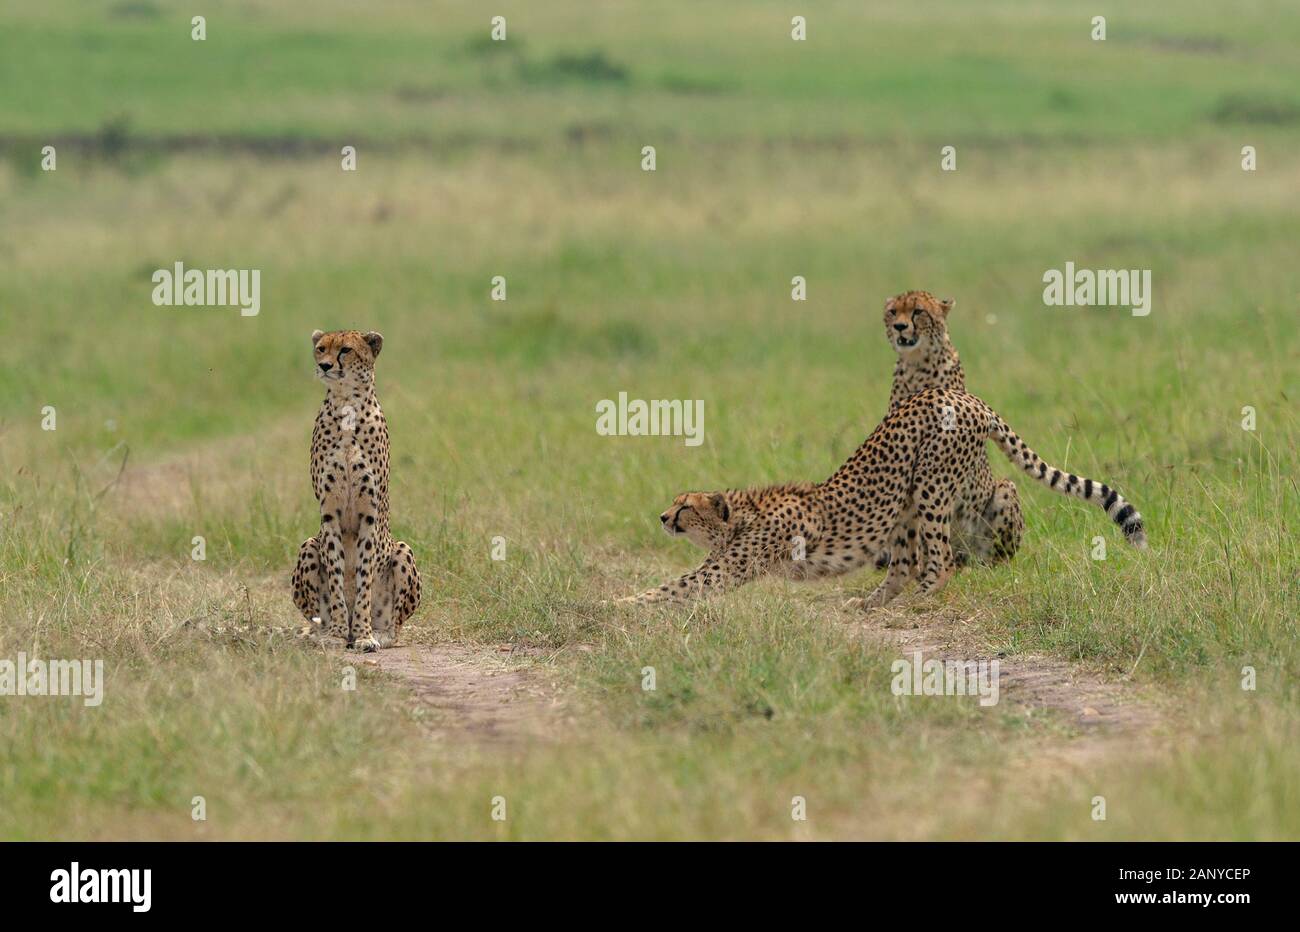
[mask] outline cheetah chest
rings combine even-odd
[[[332,481],[327,484],[322,504],[326,510],[335,514],[339,524],[339,530],[345,538],[356,538],[362,515],[373,505],[373,496],[376,491],[375,468],[376,451],[373,443],[363,442],[363,424],[358,424],[355,430],[344,430],[334,433],[324,451],[323,469]]]
[[[359,524],[359,503],[362,492],[362,481],[366,471],[366,463],[364,454],[355,438],[350,436],[344,438],[332,453],[331,464],[334,468],[335,474],[342,478],[337,490],[338,496],[337,508],[341,510],[340,529],[343,534],[349,537],[356,536]]]

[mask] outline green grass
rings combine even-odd
[[[0,697],[2,837],[803,838],[1297,838],[1297,587],[1298,218],[1289,59],[1300,17],[1278,2],[1226,21],[1214,4],[1156,4],[1109,18],[1106,43],[1088,41],[1089,18],[1067,3],[900,4],[867,14],[845,2],[809,14],[810,42],[789,42],[789,11],[777,4],[713,3],[663,11],[631,5],[505,4],[507,47],[485,45],[488,13],[404,5],[211,4],[206,44],[189,41],[189,9],[148,1],[93,9],[60,2],[0,13],[0,200],[0,336],[11,363],[0,370],[0,656],[103,657],[108,677],[104,706]],[[837,605],[873,573],[812,587],[764,581],[682,616],[599,605],[690,567],[697,553],[660,533],[656,515],[681,490],[826,477],[884,413],[893,361],[878,316],[887,295],[916,286],[957,298],[949,325],[974,390],[1051,462],[1117,485],[1147,516],[1152,552],[1134,555],[1099,513],[1020,482],[1029,529],[1013,564],[958,574],[938,606],[966,618],[971,651],[1055,655],[1122,679],[1167,713],[1150,741],[1094,748],[1053,717],[891,695],[888,651]],[[306,449],[320,389],[310,375],[309,331],[354,326],[386,334],[377,383],[393,435],[394,528],[414,546],[426,587],[410,640],[535,648],[531,670],[562,693],[574,722],[537,746],[447,748],[398,687],[356,660],[313,653],[276,632],[297,620],[286,590],[290,560],[315,523]],[[150,273],[174,263],[262,269],[262,312],[152,306]],[[1154,312],[1043,307],[1041,275],[1064,265],[1153,269]],[[705,399],[705,443],[597,436],[594,404],[623,390],[633,397]],[[59,142],[58,172],[32,170],[46,139]],[[358,144],[360,171],[340,172],[337,150]],[[958,146],[958,172],[939,172],[939,146]],[[493,275],[508,277],[509,301],[488,300]],[[1260,171],[1239,170],[1245,144],[1259,147]],[[638,170],[644,144],[658,147],[658,172]],[[494,795],[508,797],[508,822],[487,817]],[[808,278],[808,301],[790,301],[791,276]],[[207,797],[209,821],[190,821],[192,796]],[[360,670],[355,693],[338,688],[345,664]],[[808,799],[809,822],[790,820],[794,795]],[[1108,797],[1108,822],[1088,817],[1096,794]],[[508,538],[508,560],[488,559],[493,536]],[[207,561],[189,560],[192,536],[207,538]],[[1258,690],[1241,691],[1241,667],[1257,669]],[[658,690],[640,690],[642,667],[656,667]],[[43,406],[56,407],[58,430],[41,430]]]
[[[367,4],[364,14],[341,0],[304,7],[249,0],[207,6],[207,40],[190,40],[191,8],[168,0],[81,7],[62,2],[9,13],[0,46],[0,77],[11,90],[0,113],[13,132],[96,132],[122,118],[139,134],[333,138],[344,132],[375,140],[502,141],[537,142],[563,131],[766,139],[778,135],[829,139],[900,134],[1089,139],[1181,136],[1217,119],[1266,118],[1270,111],[1233,102],[1299,102],[1287,68],[1300,33],[1291,10],[1280,0],[1255,4],[1250,15],[1228,18],[1209,0],[1110,13],[1105,43],[1091,41],[1091,13],[1061,0],[1011,0],[972,7],[952,0],[871,7],[841,0],[808,12],[809,42],[790,41],[790,10],[780,2],[716,3],[668,12],[631,2],[537,6],[508,0],[489,10],[452,6],[430,10],[399,0]],[[509,24],[506,44],[486,42],[491,16],[500,14]]]

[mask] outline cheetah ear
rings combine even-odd
[[[945,317],[946,317],[948,313],[955,305],[954,299],[948,298],[940,301],[940,306]]]
[[[311,341],[314,348],[317,345],[322,337],[324,336],[324,332],[318,329],[312,332],[311,337]]]
[[[364,334],[363,338],[371,350],[373,356],[377,357],[382,349],[383,343],[383,336],[377,332],[372,331]]]
[[[709,497],[710,502],[721,519],[724,523],[729,520],[730,510],[724,496],[720,493],[714,493]]]
[[[884,311],[888,312],[889,311],[895,309],[897,296],[888,298],[884,305]]]

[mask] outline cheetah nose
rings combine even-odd
[[[332,368],[332,364],[328,362],[320,362],[319,366],[322,372],[328,372]]]
[[[901,332],[906,330],[909,324],[902,322],[898,322],[894,324],[895,330]]]
[[[669,516],[668,512],[663,512],[660,517],[661,519],[661,523],[666,524],[669,522]]]

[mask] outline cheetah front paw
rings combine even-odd
[[[884,606],[890,600],[890,596],[885,592],[883,586],[875,589],[867,597],[854,597],[845,601],[843,608],[864,611]]]
[[[304,620],[296,630],[296,637],[306,639],[318,639],[322,634],[324,627],[319,616],[314,616],[309,620]]]
[[[883,603],[877,598],[873,594],[866,597],[854,597],[849,599],[844,602],[842,607],[847,610],[852,610],[865,612],[875,608],[880,607]]]
[[[360,637],[356,638],[353,644],[353,648],[357,651],[362,652],[371,652],[379,650],[380,644],[377,639],[372,636],[370,637]]]

